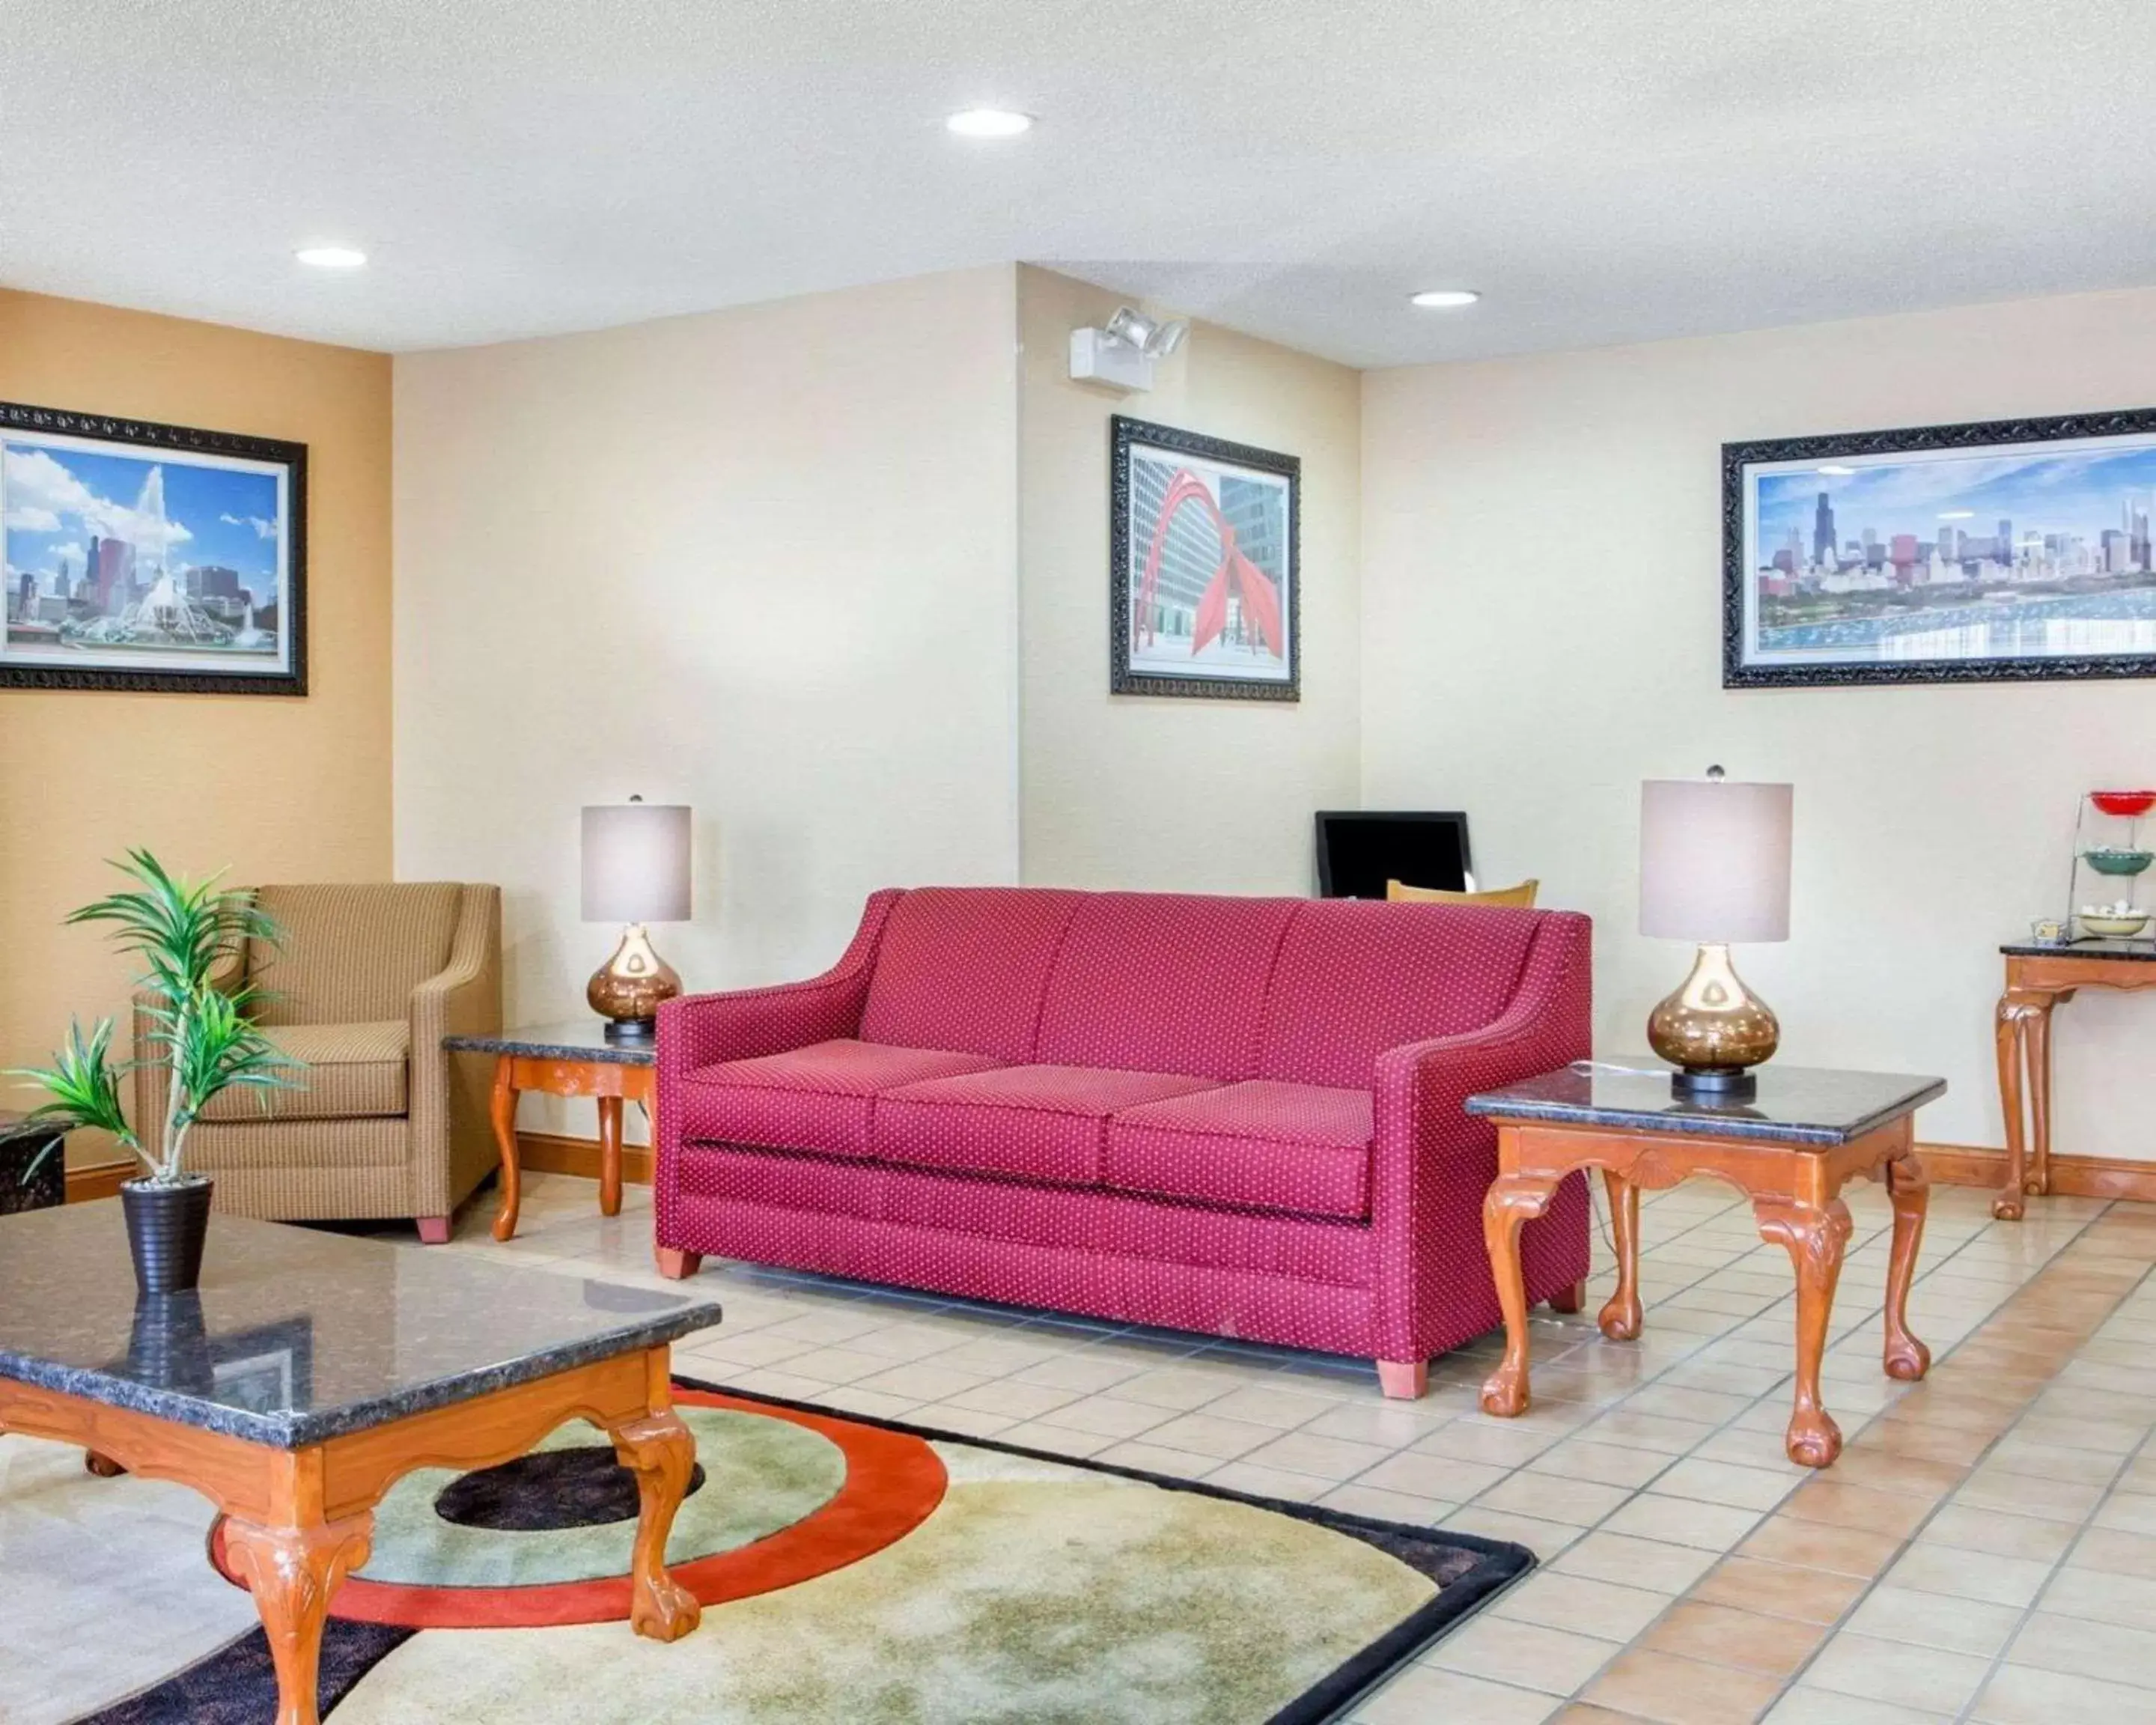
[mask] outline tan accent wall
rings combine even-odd
[[[74,1015],[122,1014],[127,972],[94,931],[59,927],[64,913],[108,887],[102,860],[143,844],[171,865],[198,872],[228,865],[236,880],[386,879],[391,865],[390,689],[390,362],[387,356],[39,295],[0,291],[0,399],[300,441],[309,445],[309,695],[302,699],[0,690],[0,1064],[42,1061]],[[9,1084],[0,1105],[21,1108],[34,1100]],[[110,1154],[105,1146],[76,1143],[71,1160]]]
[[[1720,686],[1720,445],[1723,441],[2136,407],[2156,403],[2156,291],[2071,296],[1604,350],[1376,372],[1365,377],[1364,791],[1372,803],[1466,809],[1483,879],[1542,878],[1542,903],[1595,915],[1599,1047],[1610,1055],[1642,1048],[1645,1014],[1689,964],[1685,948],[1635,933],[1639,780],[1724,764],[1732,777],[1791,780],[1796,787],[1792,938],[1738,950],[1739,968],[1781,1015],[1784,1061],[1942,1074],[1950,1094],[1918,1117],[1920,1139],[1999,1144],[1991,1018],[2002,975],[1996,945],[2063,906],[2076,798],[2090,788],[2144,785],[2156,774],[2156,680],[1728,691]],[[2075,1156],[2156,1158],[2156,998],[2087,990],[2056,1013],[2058,1152]]]
[[[1068,332],[1104,321],[1127,297],[1034,267],[1018,270],[1022,367],[1019,411],[1022,857],[1026,881],[1086,887],[1299,894],[1313,891],[1312,812],[1358,804],[1360,632],[1360,375],[1351,368],[1208,324],[1197,326],[1181,352],[1160,366],[1153,391],[1130,396],[1068,377]],[[1108,691],[1109,418],[1118,413],[1301,457],[1302,692],[1300,703],[1112,696]]]

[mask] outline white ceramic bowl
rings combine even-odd
[[[2078,921],[2083,932],[2087,934],[2106,938],[2129,938],[2142,934],[2150,921],[2150,911],[2137,911],[2126,915],[2080,915]]]

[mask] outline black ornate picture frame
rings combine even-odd
[[[0,628],[0,688],[300,696],[306,693],[306,446],[298,443],[0,402],[0,545],[5,547],[4,626]]]
[[[1110,688],[1115,694],[1295,701],[1300,699],[1300,458],[1117,415],[1111,418]]]
[[[2149,523],[2156,518],[2156,409],[2134,409],[1723,444],[1723,686],[1736,688],[2156,677],[2156,559]]]

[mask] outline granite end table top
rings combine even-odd
[[[455,1251],[359,1239],[290,1225],[213,1214],[199,1291],[143,1299],[136,1288],[120,1201],[108,1199],[0,1217],[0,1377],[280,1449],[298,1449],[606,1358],[660,1345],[721,1322],[717,1303],[493,1261]]]
[[[2002,943],[1998,950],[2006,956],[2081,957],[2156,963],[2156,939],[2143,936],[2128,939],[2083,937],[2069,942],[2050,943],[2021,941]]]
[[[590,1017],[486,1033],[454,1034],[444,1036],[442,1048],[450,1052],[476,1052],[539,1059],[593,1061],[610,1064],[649,1066],[655,1063],[655,1038],[612,1042],[605,1035],[605,1019]]]
[[[1671,1068],[1646,1055],[1575,1064],[1506,1088],[1469,1096],[1464,1105],[1468,1114],[1561,1125],[1640,1130],[1824,1147],[1849,1143],[1945,1093],[1945,1081],[1928,1076],[1789,1066],[1770,1062],[1755,1069],[1756,1094],[1740,1101],[1677,1096],[1671,1088]]]

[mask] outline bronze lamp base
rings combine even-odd
[[[1648,1023],[1648,1040],[1655,1054],[1680,1069],[1671,1078],[1675,1094],[1702,1100],[1742,1101],[1753,1095],[1757,1084],[1749,1070],[1770,1059],[1779,1045],[1779,1022],[1770,1008],[1751,992],[1735,973],[1726,943],[1701,944],[1691,971],[1682,984],[1654,1009]]]
[[[613,955],[592,977],[587,988],[587,1000],[594,1012],[609,1021],[604,1032],[610,1041],[646,1040],[655,1033],[655,1014],[660,1003],[681,993],[680,975],[654,952],[643,924],[628,924]]]

